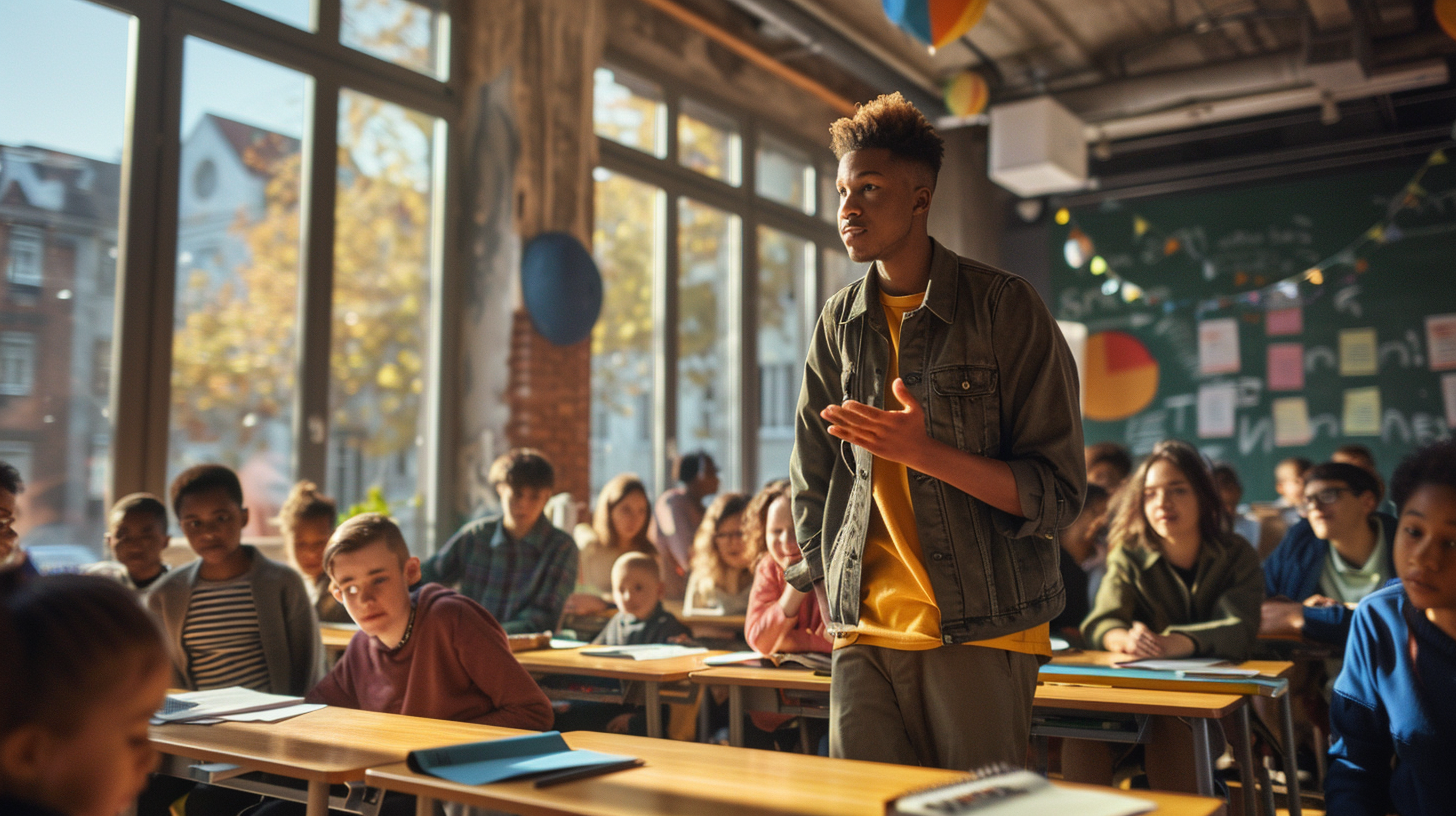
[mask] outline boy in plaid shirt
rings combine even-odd
[[[542,512],[554,489],[554,468],[537,449],[517,448],[494,460],[488,476],[500,499],[502,511],[471,522],[459,530],[440,551],[422,563],[422,581],[448,585],[481,604],[501,623],[508,634],[554,630],[577,579],[578,551],[572,536],[553,526]]]

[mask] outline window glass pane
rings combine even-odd
[[[300,255],[299,216],[301,145],[308,80],[304,74],[198,39],[188,38],[184,50],[178,242],[168,479],[195,463],[218,462],[238,470],[250,514],[247,535],[275,535],[274,519],[291,483],[293,405],[297,349],[295,334]]]
[[[416,71],[443,79],[447,78],[448,68],[447,50],[449,17],[443,9],[444,0],[427,0],[421,3],[410,0],[342,0],[340,40],[343,44]]]
[[[593,104],[594,130],[597,135],[661,158],[666,156],[666,112],[661,86],[616,68],[601,67],[595,70]]]
[[[757,155],[757,173],[756,192],[766,198],[798,209],[808,214],[813,214],[815,210],[815,170],[807,155],[764,134]]]
[[[433,369],[430,353],[432,266],[432,151],[438,119],[347,89],[341,94],[331,364],[330,489],[343,508],[376,496],[384,500],[412,546],[426,545],[423,506],[428,418],[424,409]]]
[[[305,30],[313,30],[312,19],[312,0],[227,0],[236,5],[241,6]]]
[[[738,216],[686,199],[679,199],[679,238],[680,268],[678,276],[679,319],[677,329],[678,365],[677,442],[680,453],[706,449],[716,460],[726,484],[732,484],[733,475],[726,472],[732,460],[732,414],[730,402],[731,365],[729,351],[730,324],[727,313],[729,287],[736,281],[739,263]]]
[[[759,262],[758,329],[757,345],[760,398],[758,483],[788,475],[789,457],[793,441],[795,411],[805,359],[805,283],[812,259],[813,246],[807,241],[764,226],[758,229]]]
[[[114,256],[119,208],[119,164],[124,136],[129,16],[76,0],[6,3],[0,34],[0,124],[0,364],[0,459],[18,468],[28,488],[19,497],[18,533],[41,568],[97,560],[104,534],[105,488],[112,428],[109,416],[109,363],[115,300]],[[93,349],[104,348],[106,365],[99,368]]]
[[[704,105],[685,98],[678,120],[678,149],[680,164],[708,176],[736,186],[741,181],[741,140],[734,120]]]
[[[594,256],[603,277],[604,299],[602,312],[592,334],[592,379],[591,488],[594,496],[609,479],[620,472],[636,472],[655,496],[653,438],[654,396],[653,302],[654,272],[660,265],[662,251],[661,238],[664,198],[661,189],[600,168],[594,172],[595,192]]]
[[[837,224],[838,196],[836,187],[837,165],[823,165],[818,173],[819,187],[819,194],[817,204],[818,213],[822,220],[832,224]]]

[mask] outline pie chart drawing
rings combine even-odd
[[[1159,366],[1144,344],[1132,335],[1117,330],[1094,333],[1088,338],[1085,355],[1086,377],[1084,400],[1084,413],[1087,418],[1099,421],[1115,421],[1128,418],[1145,409],[1153,400],[1158,390]]]

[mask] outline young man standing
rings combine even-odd
[[[1375,476],[1355,464],[1329,462],[1310,468],[1305,478],[1303,499],[1308,517],[1292,527],[1264,564],[1267,601],[1263,603],[1261,633],[1294,635],[1344,648],[1355,604],[1396,576],[1392,558],[1392,546],[1397,524],[1395,517],[1377,511],[1382,489]]]
[[[915,107],[895,93],[875,100],[831,128],[838,165],[839,227],[851,261],[874,263],[866,277],[834,295],[824,306],[810,346],[799,404],[791,469],[795,524],[804,559],[785,573],[800,591],[815,590],[834,642],[830,748],[833,756],[962,769],[999,761],[1021,764],[1027,748],[1037,668],[1050,654],[1048,624],[1062,608],[1065,593],[1058,570],[1057,532],[1078,517],[1086,478],[1076,372],[1070,352],[1047,308],[1026,280],[956,255],[928,237],[927,220],[944,143]]]

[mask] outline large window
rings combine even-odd
[[[0,38],[0,117],[0,260],[6,268],[0,283],[0,458],[18,468],[28,487],[20,498],[19,532],[43,564],[49,545],[82,545],[99,555],[104,509],[91,490],[93,474],[109,467],[107,442],[112,434],[109,406],[110,384],[93,353],[98,344],[111,344],[116,293],[110,250],[117,244],[120,166],[124,137],[129,15],[78,0],[7,4]]]
[[[662,491],[673,454],[706,449],[718,462],[725,489],[754,489],[767,479],[786,475],[807,334],[825,293],[837,290],[845,273],[823,269],[819,258],[845,254],[832,225],[835,199],[817,194],[830,159],[825,148],[767,127],[751,113],[712,100],[708,89],[681,86],[643,70],[617,68],[615,64],[597,70],[595,113],[603,166],[596,171],[595,250],[606,288],[606,304],[593,341],[593,491],[618,472],[634,471]]]
[[[12,4],[0,29],[0,75],[28,79],[0,85],[0,307],[0,458],[15,456],[30,487],[22,499],[22,535],[27,546],[82,545],[99,554],[106,502],[133,490],[164,492],[169,479],[191,463],[222,462],[239,470],[255,534],[272,535],[275,514],[291,484],[304,477],[325,485],[344,506],[382,500],[404,526],[411,545],[424,552],[452,521],[450,472],[433,453],[454,409],[439,402],[439,313],[444,297],[444,145],[458,114],[458,83],[450,74],[452,0],[57,0]]]

